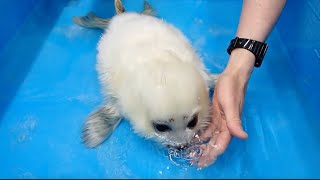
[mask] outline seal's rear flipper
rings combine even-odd
[[[96,16],[92,11],[85,16],[77,16],[73,17],[73,22],[77,24],[84,27],[89,28],[106,29],[108,26],[110,22],[110,19],[100,18]]]
[[[143,14],[153,16],[155,16],[155,14],[154,10],[150,4],[145,0],[144,1],[144,7],[142,12],[140,13]],[[121,0],[116,0],[114,1],[115,9],[117,15],[125,12],[126,11]]]
[[[114,3],[116,14],[120,14],[125,12],[126,11],[121,0],[114,0]]]
[[[72,18],[74,23],[75,23],[86,28],[90,28],[105,29],[107,28],[110,22],[111,18],[103,18],[97,17],[92,11],[85,16],[76,16]],[[144,10],[140,13],[143,14],[152,16],[156,16],[156,14],[154,10],[149,3],[145,0],[144,1]],[[116,13],[118,15],[125,12],[126,11],[123,5],[121,0],[114,0],[114,4]]]
[[[209,88],[213,90],[217,81],[220,74],[210,74],[209,77],[209,84],[208,82]]]
[[[153,16],[156,16],[156,14],[154,10],[150,4],[145,0],[144,1],[144,11],[143,9],[142,14]]]
[[[82,134],[82,140],[85,145],[91,148],[93,148],[97,146],[107,139],[112,133],[116,127],[117,127],[121,120],[121,117],[119,113],[116,108],[110,105],[106,105],[91,113],[85,123]]]

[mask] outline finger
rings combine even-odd
[[[225,121],[221,123],[221,131],[215,139],[212,138],[206,147],[202,146],[203,154],[199,160],[198,164],[199,168],[207,167],[208,166],[213,163],[214,163],[218,156],[222,154],[225,151],[229,144],[231,140],[231,134],[230,134]]]
[[[216,143],[218,139],[218,138],[222,137],[220,132],[218,131],[214,131],[216,132],[213,132],[212,136],[208,144],[207,145],[203,145],[200,147],[203,152],[203,153],[200,159],[199,158],[198,166],[201,168],[208,166],[214,162],[219,154],[218,155],[219,151],[217,151],[218,146]]]
[[[217,95],[214,95],[213,100],[211,112],[212,112],[211,121],[211,123],[207,130],[204,132],[201,138],[203,140],[207,140],[212,137],[212,136],[215,132],[220,130],[221,123],[223,119],[221,117],[219,112],[220,110],[220,106],[219,108],[218,103],[215,97]]]
[[[200,137],[201,141],[205,141],[211,138],[212,132],[216,130],[216,128],[214,127],[209,126],[209,127],[203,134],[202,133]]]
[[[200,138],[202,139],[200,140],[207,140],[212,137],[213,134],[220,129],[220,123],[222,120],[222,118],[221,118],[219,113],[216,112],[219,112],[219,107],[216,102],[213,102],[212,109],[211,123],[206,131],[202,134]]]
[[[212,142],[215,140],[210,141],[205,147],[202,147],[203,151],[203,155],[200,158],[198,163],[198,167],[201,168],[206,167],[214,163],[219,155],[221,155],[226,149],[231,139],[231,137],[230,133],[226,131],[227,132],[224,132],[220,133],[216,140],[216,143]]]
[[[198,166],[200,169],[204,167],[206,167],[210,165],[215,162],[217,156],[212,153],[213,151],[214,153],[214,146],[212,146],[208,144],[206,145],[202,145],[201,148],[203,151],[203,153],[198,162]]]
[[[231,135],[227,127],[226,122],[223,122],[221,129],[221,131],[216,138],[214,144],[210,144],[215,150],[215,155],[219,155],[223,153],[227,147],[231,139]]]
[[[215,155],[217,156],[221,155],[226,149],[228,146],[231,140],[231,135],[227,129],[223,131],[219,134],[219,135],[216,142],[215,152],[216,150]]]
[[[209,143],[209,145],[213,147],[216,143],[218,137],[219,137],[220,132],[217,128],[217,130],[213,131],[211,139]]]
[[[203,141],[205,141],[211,138],[215,131],[217,131],[217,129],[215,125],[210,125],[212,126],[209,126],[207,130],[200,136],[200,139]]]
[[[215,147],[216,142],[218,137],[219,137],[220,131],[217,129],[211,132],[213,133],[210,135],[210,140],[206,145],[204,144],[201,146],[199,147],[203,150],[204,154],[208,153],[206,151],[206,149],[208,149],[203,147],[210,146],[211,148]]]

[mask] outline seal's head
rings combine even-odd
[[[153,139],[166,146],[177,147],[182,147],[191,142],[195,134],[205,129],[209,120],[209,96],[206,73],[204,73],[193,64],[177,61],[171,60],[165,63],[162,61],[158,63],[155,61],[144,66],[148,70],[147,74],[140,73],[135,80],[143,82],[140,87],[135,87],[130,89],[132,98],[134,102],[124,104],[131,104],[130,112],[127,113],[135,131],[147,138]],[[133,97],[133,94],[138,94],[138,97]]]

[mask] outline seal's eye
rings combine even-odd
[[[198,119],[198,115],[197,114],[193,116],[193,117],[189,122],[187,126],[190,130],[191,129],[195,127],[197,123]]]
[[[163,124],[153,123],[154,128],[159,132],[164,132],[171,131],[171,128],[167,125]]]

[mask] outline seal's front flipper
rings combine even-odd
[[[85,16],[81,16],[83,17],[77,16],[73,17],[74,24],[75,23],[79,25],[87,28],[91,28],[106,29],[108,26],[110,22],[110,19],[106,19],[97,17],[92,11]]]
[[[209,88],[213,90],[217,81],[220,74],[210,74],[209,77],[209,84],[208,82]]]
[[[93,148],[99,145],[100,144],[110,136],[116,127],[117,127],[121,120],[121,117],[119,113],[115,107],[111,105],[106,105],[91,113],[85,123],[82,134],[82,140],[85,145],[91,148]]]
[[[156,16],[156,14],[154,10],[150,4],[145,0],[144,1],[144,9],[142,13],[143,14],[152,16]]]

